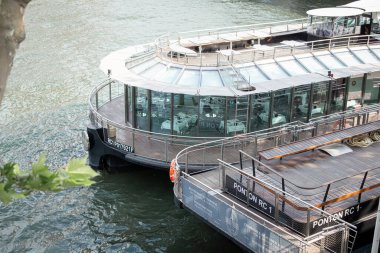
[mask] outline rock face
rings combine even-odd
[[[31,0],[0,0],[0,106],[5,91],[6,83],[8,76],[9,76],[16,50],[21,42],[25,39],[25,33],[23,19],[25,8]]]

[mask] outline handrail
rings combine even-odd
[[[290,233],[286,230],[271,222],[263,218],[257,214],[253,212],[246,207],[237,202],[234,202],[234,205],[237,206],[247,212],[251,215],[267,224],[268,224],[280,230],[287,235],[298,241],[304,245],[306,246],[309,243],[304,242],[302,237],[298,237],[294,234]],[[183,175],[190,178],[195,181],[201,185],[224,199],[228,200],[228,198],[223,195],[219,192],[205,184],[200,181],[199,180],[184,172],[182,172],[182,176]],[[350,224],[352,227],[356,229],[356,227]],[[241,212],[243,215],[247,216],[247,215]]]
[[[219,159],[218,160],[219,162],[228,167],[236,172],[241,174],[248,178],[249,178],[261,184],[263,184],[269,187],[273,188],[273,190],[278,192],[281,195],[278,197],[286,199],[285,195],[286,196],[289,196],[293,198],[303,204],[309,209],[316,210],[319,212],[328,216],[329,216],[333,215],[317,207],[306,202],[301,199],[286,192],[274,186],[260,180],[261,179],[256,178],[230,164],[227,163]],[[354,229],[357,227],[345,221],[338,217],[335,219],[346,225]]]
[[[356,174],[340,178],[339,179],[327,182],[317,187],[303,187],[296,184],[292,182],[287,180],[284,177],[284,180],[288,182],[298,188],[306,190],[312,190],[320,188],[322,188],[325,186],[342,181],[349,178],[353,178],[359,175],[379,169],[380,169],[380,167],[376,167],[369,170],[360,172]],[[263,166],[267,169],[281,178],[283,178],[283,176],[274,170],[257,159],[256,159],[251,156],[240,150],[238,151],[242,153],[244,153],[243,154]]]
[[[330,51],[334,49],[345,48],[353,48],[359,46],[369,46],[372,44],[380,44],[379,42],[375,43],[371,39],[380,37],[377,35],[356,35],[354,36],[345,36],[328,39],[324,39],[306,42],[301,45],[296,45],[292,46],[286,45],[277,45],[272,48],[272,50],[266,50],[262,56],[256,59],[256,55],[255,52],[261,52],[259,48],[257,49],[253,48],[249,50],[240,51],[240,54],[235,56],[232,63],[239,64],[254,62],[261,59],[264,59],[288,56],[293,56],[299,54],[310,53],[323,50],[327,50]],[[219,52],[203,53],[199,53],[195,56],[189,56],[185,55],[181,58],[172,58],[167,56],[167,53],[171,51],[170,47],[170,43],[179,43],[176,41],[168,41],[168,46],[160,47],[157,43],[157,56],[163,60],[175,63],[198,66],[224,66],[218,60]],[[200,60],[201,55],[202,56],[213,60],[204,62]]]
[[[246,28],[250,28],[254,29],[254,27],[263,26],[269,27],[274,25],[283,24],[293,24],[289,22],[308,21],[308,18],[301,18],[299,19],[287,20],[272,22],[255,24],[243,25],[237,26],[233,26],[216,28],[202,29],[198,30],[194,30],[182,32],[178,32],[177,34],[186,34],[204,32],[208,32],[208,34],[212,34],[209,32],[223,31],[221,30],[235,29],[235,31],[240,28],[244,29]]]

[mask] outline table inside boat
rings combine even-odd
[[[227,120],[227,128],[226,130],[227,134],[235,132],[241,132],[246,133],[246,128],[245,124],[241,121],[236,119],[231,119],[233,120]],[[219,129],[220,131],[224,131],[224,121],[221,121],[219,127]]]
[[[189,131],[192,126],[196,125],[196,123],[198,119],[198,115],[192,114],[178,113],[177,115],[173,117],[174,121],[173,122],[173,131],[174,131],[181,134],[182,133]],[[171,128],[171,120],[165,120],[161,125],[161,129],[168,130],[172,129]]]

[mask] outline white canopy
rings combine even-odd
[[[185,47],[183,47],[177,44],[170,44],[170,49],[174,52],[178,52],[176,53],[183,54],[189,56],[197,56],[197,52],[195,52],[195,51]]]
[[[378,0],[361,0],[359,1],[355,1],[351,3],[344,5],[344,7],[351,7],[360,8],[364,10],[366,11],[364,12],[380,12],[380,1]]]
[[[240,52],[233,50],[230,49],[226,50],[222,50],[216,51],[225,56],[229,56],[234,55],[241,54]]]
[[[364,10],[358,8],[344,7],[334,7],[332,8],[324,8],[314,9],[307,11],[307,14],[312,16],[331,17],[338,17],[355,16],[360,15],[365,12],[364,11]]]

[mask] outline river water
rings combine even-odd
[[[14,161],[25,167],[37,159],[40,153],[45,153],[52,168],[62,166],[70,157],[85,156],[79,137],[80,132],[85,129],[88,117],[87,102],[91,89],[104,78],[98,67],[101,58],[110,52],[129,45],[151,42],[158,36],[170,32],[303,18],[307,9],[344,4],[349,0],[173,0],[75,0],[33,0],[27,8],[25,19],[27,36],[17,53],[4,101],[0,110],[0,159],[4,161]],[[0,252],[213,252],[240,252],[239,248],[187,212],[175,208],[171,186],[166,173],[139,168],[135,168],[121,174],[103,175],[97,178],[97,183],[89,188],[68,189],[58,193],[36,193],[26,199],[17,201],[7,206],[0,204]]]

